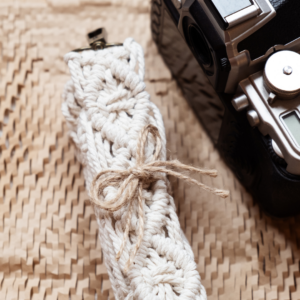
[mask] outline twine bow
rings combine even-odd
[[[152,125],[147,125],[141,132],[137,141],[136,162],[135,166],[126,170],[105,170],[99,173],[94,179],[91,186],[91,198],[95,205],[109,212],[114,212],[127,205],[127,217],[125,230],[122,243],[119,251],[116,256],[116,259],[119,260],[125,247],[126,242],[129,234],[131,219],[135,201],[138,201],[139,227],[138,240],[131,253],[125,267],[125,272],[127,272],[142,242],[144,231],[144,201],[142,193],[144,186],[148,185],[161,179],[165,180],[165,174],[174,176],[184,180],[189,183],[197,185],[203,189],[223,198],[228,197],[229,191],[212,188],[198,181],[173,170],[177,169],[215,177],[217,176],[217,170],[206,170],[197,168],[183,164],[177,160],[167,161],[163,161],[159,160],[162,147],[162,142],[157,128]],[[144,155],[147,138],[151,132],[156,142],[155,152],[148,163],[144,163]],[[116,185],[120,186],[114,199],[107,201],[98,198],[106,187]]]

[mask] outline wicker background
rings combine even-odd
[[[64,120],[60,111],[62,88],[68,77],[68,71],[63,61],[63,55],[71,49],[86,45],[85,34],[101,26],[107,27],[110,42],[121,42],[128,36],[134,37],[145,49],[147,74],[145,80],[153,102],[157,104],[164,118],[170,154],[185,163],[219,169],[220,176],[214,180],[203,178],[203,182],[217,187],[231,189],[231,199],[222,200],[172,179],[173,191],[182,228],[192,246],[204,286],[210,299],[256,299],[300,299],[299,245],[300,231],[300,219],[274,220],[264,215],[222,161],[182,96],[159,55],[151,39],[149,21],[149,2],[144,0],[8,0],[0,0],[0,244],[0,299],[73,299],[114,299],[103,262],[100,245],[97,238],[97,227],[92,208],[87,200],[80,164],[75,160],[73,147],[69,141]]]

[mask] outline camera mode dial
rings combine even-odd
[[[281,99],[292,99],[300,94],[300,56],[298,53],[291,51],[285,50],[277,52],[270,56],[266,63],[264,71],[264,81],[267,88],[269,92]]]

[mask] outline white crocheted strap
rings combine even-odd
[[[80,156],[82,164],[90,164],[89,168],[92,172],[92,179],[102,168],[128,168],[130,164],[134,164],[136,141],[139,133],[146,124],[153,124],[158,128],[161,136],[165,141],[165,134],[162,119],[158,110],[149,100],[149,94],[145,91],[144,74],[144,62],[143,51],[140,45],[130,38],[125,40],[124,46],[109,48],[97,51],[85,51],[81,53],[70,52],[64,57],[70,69],[72,79],[66,86],[64,95],[65,101],[62,108],[69,125],[71,135],[78,148],[87,154]],[[92,158],[98,156],[98,164]],[[165,148],[162,153],[162,160],[165,156]]]
[[[62,111],[66,119],[70,132],[70,136],[77,147],[77,156],[83,165],[83,171],[88,191],[95,176],[101,171],[110,169],[119,170],[126,170],[136,165],[136,149],[138,136],[145,126],[151,124],[157,128],[162,141],[160,160],[165,160],[166,152],[165,130],[160,112],[154,104],[150,102],[150,95],[145,91],[144,74],[144,59],[142,47],[129,37],[122,46],[114,47],[96,51],[91,50],[80,53],[70,52],[64,58],[70,69],[71,79],[66,85],[63,95]],[[104,259],[116,299],[206,299],[205,291],[201,284],[191,249],[183,235],[175,210],[174,200],[167,192],[166,180],[159,180],[142,190],[144,217],[145,222],[143,238],[140,247],[128,272],[123,271],[139,235],[139,215],[137,207],[133,207],[130,222],[130,230],[120,260],[115,260],[122,243],[127,220],[127,206],[111,214],[96,207],[95,211],[99,228],[99,236],[104,255]],[[116,196],[117,188],[113,185],[105,188],[101,196],[103,201],[109,201]],[[155,141],[150,134],[145,149],[145,160],[150,159],[155,148]]]

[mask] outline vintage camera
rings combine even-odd
[[[153,37],[165,62],[180,86],[186,99],[202,123],[221,155],[240,181],[268,213],[280,217],[286,217],[300,212],[300,54],[300,0],[154,0],[151,11],[151,26]]]

